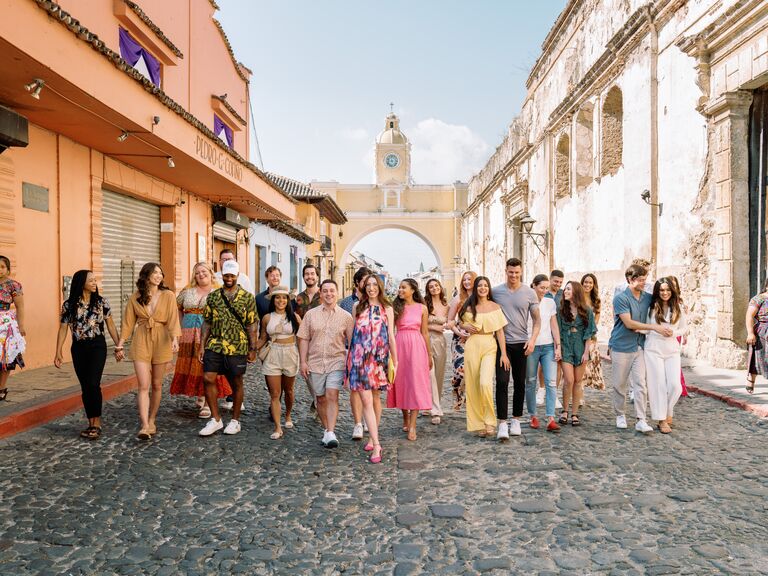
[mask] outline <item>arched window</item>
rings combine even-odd
[[[556,197],[560,198],[570,194],[570,137],[566,134],[562,134],[558,140],[555,151],[556,189]]]
[[[593,161],[593,116],[594,108],[591,103],[586,103],[579,111],[576,117],[575,130],[576,180],[576,188],[577,192],[586,188],[594,180]]]
[[[620,89],[614,85],[608,92],[603,102],[602,113],[602,141],[601,172],[602,176],[615,174],[622,164],[623,146],[623,97]]]

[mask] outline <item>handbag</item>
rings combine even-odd
[[[258,358],[262,363],[265,362],[266,358],[268,357],[269,353],[271,350],[271,341],[268,340],[265,344],[258,352]]]
[[[388,361],[387,377],[388,381],[390,384],[394,383],[395,378],[396,374],[394,363],[390,355]]]
[[[759,325],[758,316],[762,308],[765,303],[765,300],[758,308],[755,314],[754,321],[753,331],[756,336],[755,342],[752,346],[752,350],[757,351],[763,349],[762,341],[757,329]]]

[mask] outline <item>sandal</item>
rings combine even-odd
[[[567,411],[563,411],[560,416],[558,420],[559,425],[560,424],[567,424],[568,422],[568,413]]]
[[[282,438],[284,434],[282,430],[278,432],[274,432],[270,435],[270,439],[275,440],[281,439]]]
[[[8,388],[6,387],[7,388],[0,389],[0,401],[2,401],[6,400],[8,393]]]
[[[79,434],[81,438],[89,439],[92,438],[92,433],[94,429],[94,427],[89,425],[86,429],[82,430]]]
[[[91,426],[91,431],[88,437],[88,439],[94,440],[100,438],[102,430],[103,429],[99,426]]]
[[[747,383],[746,390],[749,394],[753,394],[754,392],[755,385],[755,381],[751,380],[747,377]],[[7,394],[7,389],[5,389],[5,390]],[[0,391],[1,395],[3,391]],[[1,399],[4,399],[4,395],[3,398],[0,398]]]
[[[573,414],[571,417],[571,425],[574,426],[579,426],[581,425],[580,418],[578,414]]]
[[[294,428],[294,424],[292,420],[287,420],[284,424],[284,428],[288,429],[292,429]]]

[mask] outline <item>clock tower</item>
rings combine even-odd
[[[376,184],[381,187],[394,188],[399,188],[398,192],[402,191],[403,187],[410,184],[410,153],[411,145],[399,128],[399,118],[392,111],[386,118],[384,130],[377,136],[375,157],[376,165]]]

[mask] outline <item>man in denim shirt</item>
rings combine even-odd
[[[613,301],[614,323],[609,342],[612,360],[613,396],[613,404],[616,417],[616,428],[627,429],[625,410],[628,380],[631,380],[634,391],[634,403],[637,420],[634,430],[647,434],[653,431],[646,421],[646,402],[647,390],[643,349],[645,337],[640,331],[654,330],[665,336],[672,336],[671,328],[647,324],[647,318],[652,299],[650,294],[643,290],[647,275],[647,269],[637,264],[633,264],[624,272],[629,287],[615,296]]]

